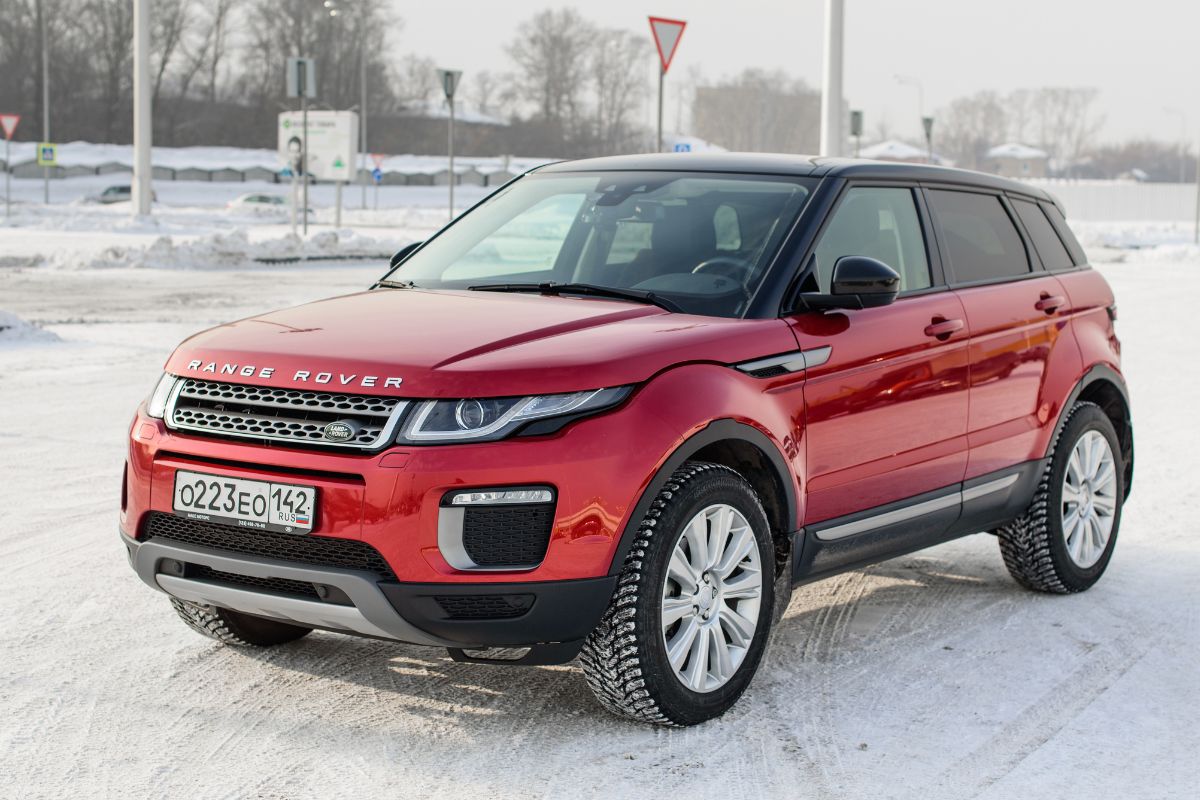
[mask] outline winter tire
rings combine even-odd
[[[170,602],[181,619],[192,629],[208,637],[224,644],[247,647],[264,647],[282,644],[296,640],[310,633],[312,629],[243,614],[232,610],[207,606],[170,598]]]
[[[602,706],[619,715],[639,721],[669,725],[693,725],[721,715],[737,701],[752,679],[767,643],[774,604],[774,550],[766,514],[753,488],[734,470],[710,463],[688,462],[677,470],[656,497],[639,528],[610,605],[585,644],[580,657],[586,679]]]
[[[996,532],[1007,569],[1017,582],[1032,590],[1062,594],[1080,592],[1090,588],[1104,572],[1115,548],[1125,491],[1120,443],[1111,421],[1097,405],[1085,402],[1074,405],[1055,443],[1030,506],[1021,516]]]

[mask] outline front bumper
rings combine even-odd
[[[304,626],[455,650],[495,647],[534,647],[555,643],[580,643],[599,619],[613,594],[615,576],[576,580],[495,584],[420,584],[381,580],[373,573],[328,567],[316,567],[240,554],[236,555],[161,538],[140,542],[122,534],[132,567],[147,585],[179,599]],[[313,599],[251,589],[229,583],[189,576],[190,569],[198,566],[233,575],[302,582],[319,587],[331,600]],[[482,599],[503,604],[508,598],[522,613],[501,618],[455,618],[446,609],[459,601],[472,602]],[[578,648],[556,649],[567,661]]]

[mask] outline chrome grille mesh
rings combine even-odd
[[[270,441],[279,441],[323,447],[370,449],[385,444],[392,435],[407,402],[397,398],[314,391],[260,387],[187,378],[182,380],[172,396],[166,417],[169,427],[181,430]],[[332,422],[350,423],[352,437],[344,441],[331,441],[325,437],[325,427]]]

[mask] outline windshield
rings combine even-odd
[[[780,243],[804,205],[815,180],[801,178],[703,173],[618,172],[610,173],[553,173],[525,177],[496,193],[429,242],[387,277],[430,289],[464,289],[501,284],[577,284],[644,291],[668,299],[687,313],[732,317],[742,315]]]

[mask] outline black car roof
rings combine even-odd
[[[657,171],[749,173],[797,176],[916,180],[931,183],[957,184],[1017,193],[1053,202],[1054,198],[1038,188],[994,175],[960,169],[920,164],[783,154],[743,153],[665,153],[615,156],[558,162],[538,168],[537,173],[557,173],[593,171]]]

